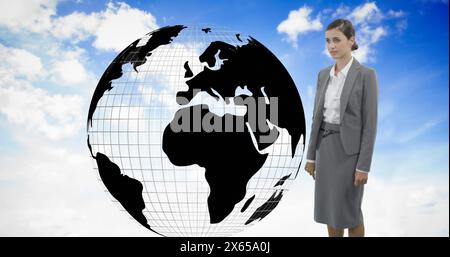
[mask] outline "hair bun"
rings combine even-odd
[[[358,49],[359,47],[357,43],[355,42],[352,47],[351,50],[353,51]]]

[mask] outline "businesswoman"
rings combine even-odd
[[[325,34],[327,50],[335,61],[335,64],[320,71],[318,77],[309,144],[305,169],[315,180],[314,218],[316,222],[326,224],[329,236],[344,236],[344,229],[348,229],[349,236],[364,236],[364,225],[361,207],[364,187],[368,179],[376,135],[377,124],[378,84],[375,71],[360,64],[352,55],[352,51],[358,49],[355,39],[355,31],[351,22],[343,19],[334,20],[328,27]]]

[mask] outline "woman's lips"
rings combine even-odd
[[[330,51],[331,54],[333,54],[337,53],[337,51]]]

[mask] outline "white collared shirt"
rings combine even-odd
[[[340,124],[340,99],[346,78],[353,61],[353,55],[349,61],[335,76],[335,71],[336,63],[330,71],[330,77],[328,86],[325,95],[324,104],[323,121],[334,124]]]

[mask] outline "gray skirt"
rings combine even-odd
[[[314,218],[316,222],[326,224],[336,229],[353,228],[363,223],[363,217],[361,208],[364,186],[354,186],[354,175],[359,154],[347,155],[344,150],[340,137],[339,130],[339,125],[322,122],[322,128],[319,133],[316,151],[315,191],[314,212]],[[323,129],[331,131],[331,133],[325,132]]]

